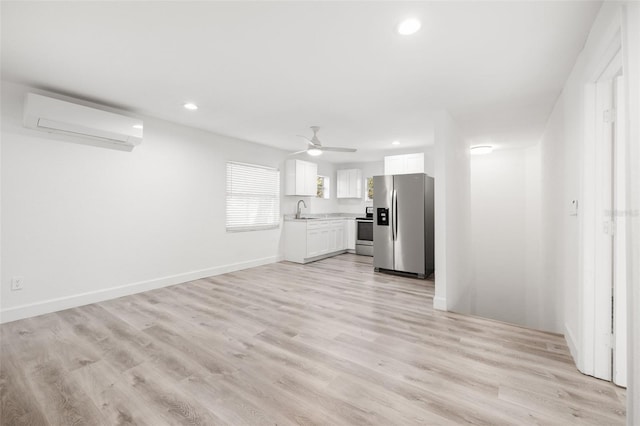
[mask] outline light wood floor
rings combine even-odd
[[[373,273],[370,257],[343,255],[306,265],[283,262],[1,325],[2,348],[0,370],[2,425],[58,425],[191,424],[270,425],[304,424],[361,425],[464,424],[624,424],[624,391],[611,384],[582,375],[576,369],[562,337],[492,321],[432,310],[433,282]]]

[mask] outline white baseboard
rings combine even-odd
[[[581,366],[579,362],[580,358],[578,350],[577,342],[570,328],[565,323],[564,327],[564,331],[565,341],[566,341],[571,354],[578,370],[582,371]]]
[[[272,256],[263,258],[205,269],[144,281],[68,296],[22,305],[0,310],[0,323],[4,323],[45,314],[62,310],[99,302],[151,290],[195,280],[277,262],[283,260],[283,256]]]
[[[447,311],[447,309],[446,298],[438,296],[435,296],[433,300],[433,308],[437,310],[446,311]]]

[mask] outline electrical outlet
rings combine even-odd
[[[22,290],[23,288],[24,281],[24,277],[20,276],[15,276],[11,278],[11,290],[14,291]]]

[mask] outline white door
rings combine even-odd
[[[614,339],[613,360],[613,383],[623,387],[627,387],[627,284],[626,239],[627,225],[625,212],[627,207],[625,202],[626,184],[625,177],[626,173],[625,160],[626,156],[625,133],[625,124],[624,79],[620,75],[614,81],[613,87],[615,116],[613,132],[613,198],[614,210],[613,219],[614,225],[613,240],[613,322]]]
[[[307,195],[307,189],[305,168],[306,168],[305,162],[301,160],[295,160],[295,195]]]
[[[424,173],[424,153],[417,153],[415,154],[410,154],[406,156],[406,169],[405,173]]]
[[[338,170],[336,179],[337,183],[337,187],[336,196],[338,198],[344,198],[348,197],[348,170]]]
[[[303,190],[303,194],[301,195],[316,196],[317,194],[317,165],[314,163],[306,162],[302,162],[303,166],[302,165],[303,182],[302,180]]]
[[[606,380],[611,380],[621,386],[626,386],[627,367],[626,344],[626,249],[625,245],[626,221],[623,213],[625,210],[625,196],[624,91],[619,62],[615,57],[596,85],[595,100],[595,143],[594,194],[595,208],[594,223],[595,227],[593,276],[594,280],[592,331],[593,376]]]
[[[355,174],[356,170],[350,168],[347,172],[347,197],[352,198],[356,197],[355,184],[356,186],[355,178]]]
[[[330,248],[330,229],[326,226],[320,230],[320,243],[321,245],[320,254],[325,254],[329,252]]]
[[[319,255],[323,253],[324,244],[322,238],[321,229],[316,229],[307,231],[307,258],[314,257]]]
[[[594,377],[606,380],[611,380],[612,354],[612,309],[613,263],[613,184],[612,177],[613,165],[612,161],[613,145],[613,104],[612,79],[598,82],[596,89],[597,114],[600,118],[596,124],[596,138],[595,197],[596,204],[595,217],[596,226],[600,225],[600,231],[596,227],[595,244],[595,254],[594,275],[596,308],[594,318],[595,333],[594,346]]]
[[[355,250],[356,238],[356,223],[355,219],[349,219],[345,221],[346,223],[346,248],[349,250]]]
[[[343,250],[346,248],[345,239],[345,224],[342,220],[342,222],[335,226],[336,232],[336,250]]]
[[[399,156],[386,156],[384,166],[385,171],[384,175],[391,175],[400,174],[404,173],[405,165],[405,160],[403,156],[397,155]]]

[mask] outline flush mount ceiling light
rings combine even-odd
[[[198,106],[193,103],[186,103],[183,105],[185,109],[190,110],[197,110],[198,108]]]
[[[400,141],[396,140],[395,139],[392,143],[392,145],[399,145],[400,143]]]
[[[471,147],[471,154],[476,155],[482,155],[491,153],[493,151],[493,147],[488,145],[484,145],[480,146],[477,146]]]
[[[308,155],[313,156],[318,156],[322,154],[322,152],[320,149],[314,148],[310,148],[306,151]]]
[[[416,33],[421,27],[421,23],[418,19],[410,18],[403,21],[399,24],[397,28],[397,32],[402,35],[411,35]]]
[[[143,129],[143,125],[141,124],[136,124],[132,126],[133,128],[138,129]]]

